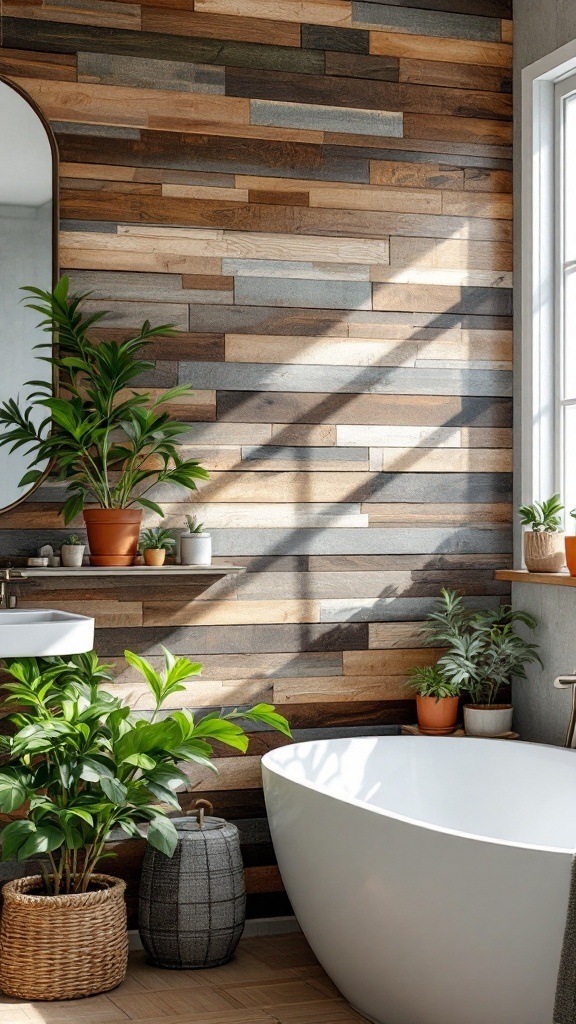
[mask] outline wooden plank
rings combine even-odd
[[[409,139],[422,140],[440,140],[450,142],[479,142],[489,146],[499,146],[511,143],[512,139],[512,126],[508,122],[470,117],[461,117],[455,118],[450,116],[409,113],[404,115],[403,124],[405,137]]]
[[[286,680],[275,681],[273,692],[273,700],[275,704],[320,704],[327,702],[381,701],[405,699],[411,695],[407,688],[408,674],[397,676],[388,675],[384,678],[375,680],[374,675],[337,677],[322,677],[318,679]]]
[[[399,525],[408,522],[433,525],[437,524],[452,525],[461,524],[494,523],[499,522],[508,523],[512,521],[512,507],[510,503],[502,503],[428,504],[390,503],[363,505],[362,508],[369,513],[370,523],[387,523]]]
[[[458,215],[474,217],[488,217],[512,219],[512,196],[507,194],[476,194],[471,195],[468,191],[464,193],[445,193],[442,197],[442,212],[449,215]]]
[[[470,567],[494,571],[504,564],[509,565],[511,560],[510,554],[500,553],[471,553],[464,557],[457,553],[429,554],[423,555],[376,555],[313,556],[308,559],[309,570],[331,572],[337,571],[414,570],[465,570]]]
[[[427,396],[455,395],[472,396],[507,396],[511,394],[510,373],[488,370],[446,369],[413,369],[409,367],[389,367],[384,374],[378,367],[323,367],[291,365],[280,370],[275,364],[184,363],[179,364],[179,380],[183,383],[193,379],[201,390],[213,386],[218,392],[235,388],[239,391],[259,391],[318,392],[323,386],[341,394],[357,394],[367,391],[377,394]],[[387,285],[374,285],[375,289],[386,289]],[[380,293],[377,302],[386,304]]]
[[[403,116],[400,112],[369,110],[358,110],[351,107],[341,107],[322,104],[306,104],[258,99],[251,99],[250,104],[250,124],[284,128],[295,128],[333,132],[345,131],[352,134],[391,137],[403,137]]]
[[[223,95],[225,90],[224,69],[216,65],[199,64],[180,61],[155,60],[106,54],[78,53],[78,81],[99,84],[161,89],[182,92],[197,92]]]
[[[0,68],[3,75],[33,77],[72,81],[76,81],[76,61],[73,55],[47,53],[43,54],[39,52],[5,48],[1,48],[0,53]]]
[[[116,2],[109,0],[76,0],[72,3],[61,0],[46,0],[41,4],[31,6],[22,2],[8,0],[3,6],[3,13],[6,17],[19,18],[29,18],[81,25],[88,25],[103,28],[137,30],[141,29],[141,9],[139,4]]]
[[[510,500],[510,482],[507,473],[445,474],[444,479],[437,473],[423,473],[405,472],[397,474],[319,472],[315,473],[281,472],[276,473],[257,471],[246,474],[218,471],[211,474],[211,480],[201,485],[200,496],[202,502],[235,502],[259,501],[264,493],[269,500],[282,502],[360,501],[378,502],[387,501],[422,501],[423,497],[432,502],[447,501],[459,503]],[[284,538],[290,545],[299,543],[299,537]],[[379,540],[386,541],[386,537],[375,536],[371,542],[375,546]],[[358,542],[350,535],[349,544]],[[351,530],[351,534],[365,531]]]
[[[354,0],[352,7],[352,22],[354,26],[376,28],[384,32],[410,34],[421,37],[447,37],[452,39],[457,47],[456,40],[473,40],[495,42],[501,40],[501,25],[499,20],[471,14],[469,10],[464,14],[448,11],[407,8],[385,4]]]
[[[397,82],[399,78],[399,63],[397,58],[391,57],[382,57],[368,54],[368,33],[364,33],[366,40],[366,49],[361,52],[344,52],[338,49],[326,52],[325,65],[326,75],[335,76],[352,77],[377,81],[386,81]],[[352,30],[346,30],[346,34],[350,35]]]
[[[374,283],[373,288],[373,309],[385,311],[417,311],[488,314],[507,316],[512,316],[512,297],[509,289],[411,285],[384,283]]]
[[[369,34],[365,31],[342,28],[320,24],[302,24],[301,29],[301,44],[303,48],[359,54],[369,54]]]
[[[320,600],[345,598],[397,597],[438,596],[440,585],[461,589],[468,594],[486,595],[504,592],[503,583],[494,580],[493,569],[447,569],[439,571],[429,570],[349,571],[301,572],[247,573],[238,583],[238,601],[251,603],[255,600],[265,599],[276,600],[293,600],[306,593],[307,599]],[[414,517],[415,524],[425,524],[425,506],[421,506],[421,517],[419,521]],[[452,506],[444,505],[447,521]],[[377,506],[387,508],[391,506]]]
[[[154,2],[151,6],[145,5],[142,9],[142,30],[149,32],[155,32],[178,36],[205,37],[219,40],[223,39],[282,46],[300,47],[299,26],[275,19],[235,16],[219,17],[219,11],[214,14],[203,13],[196,5],[194,10],[185,9],[171,10]]]
[[[245,17],[269,17],[275,21],[304,22],[311,24],[342,26],[351,25],[351,3],[346,0],[195,0],[195,10],[227,16],[235,16],[241,14]]]
[[[462,190],[464,186],[464,169],[460,169],[443,165],[439,163],[434,164],[376,160],[370,162],[370,183],[395,189],[449,189]]]
[[[459,89],[464,82],[467,88],[480,90],[510,93],[512,87],[511,72],[508,68],[492,67],[482,64],[475,67],[473,63],[461,64],[443,60],[399,58],[399,81],[402,82]],[[433,43],[436,48],[437,40]]]
[[[309,446],[290,447],[277,445],[264,448],[260,446],[246,446],[242,448],[242,468],[253,470],[301,470],[309,472],[320,470],[357,471],[370,469],[371,456],[367,448],[348,448],[324,446],[316,448]],[[206,459],[202,459],[202,465],[210,466]]]
[[[354,677],[360,674],[364,676],[389,676],[399,675],[404,676],[415,666],[428,666],[436,663],[440,655],[439,650],[422,647],[421,639],[419,648],[399,649],[395,646],[387,649],[385,654],[374,650],[358,651],[345,651],[343,657],[343,669],[345,677]],[[375,625],[371,624],[370,629],[374,629]],[[418,635],[415,628],[413,635]],[[406,631],[405,624],[401,624]]]
[[[507,569],[498,569],[495,574],[497,579],[514,583],[526,583],[544,585],[556,585],[573,587],[576,586],[576,577],[570,576],[568,572],[564,571],[557,573],[546,573],[528,572],[527,570]]]
[[[393,340],[388,341],[341,338],[317,339],[306,337],[251,335],[231,335],[226,335],[226,361],[231,362],[298,364],[356,365],[405,366],[414,365],[418,350],[418,344]]]
[[[421,451],[410,448],[370,448],[370,470],[377,472],[402,472],[477,473],[512,472],[512,456],[510,450],[486,449],[452,449],[440,448]]]
[[[244,655],[248,651],[252,654],[280,654],[310,652],[339,652],[358,648],[366,650],[368,638],[367,625],[363,622],[333,624],[319,623],[231,626],[200,626],[172,627],[170,631],[170,650],[175,654],[194,655],[198,651],[204,651],[208,654],[225,654]],[[166,627],[144,627],[137,630],[100,629],[97,636],[98,650],[101,657],[124,655],[126,648],[147,655],[161,655],[160,645],[166,643]]]
[[[406,238],[394,236],[390,239],[390,267],[433,267],[441,269],[472,268],[505,271],[512,270],[512,246],[509,242],[486,241],[476,241],[461,239],[437,239],[432,241],[427,238]]]
[[[512,68],[512,46],[502,43],[435,37],[434,42],[434,57],[436,61],[484,66]],[[430,38],[385,31],[370,31],[370,53],[422,60],[429,60],[431,51]]]
[[[509,400],[446,396],[428,396],[424,403],[419,396],[375,395],[366,394],[345,396],[319,392],[311,394],[288,392],[252,393],[228,391],[218,393],[218,419],[227,422],[259,422],[292,423],[357,424],[361,423],[382,424],[431,425],[442,426],[448,422],[455,427],[464,425],[509,427],[511,423],[511,404]]]

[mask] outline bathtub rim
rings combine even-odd
[[[364,800],[345,795],[336,795],[323,786],[307,780],[293,779],[280,770],[280,766],[274,763],[275,757],[289,747],[312,747],[319,744],[331,744],[344,742],[351,739],[360,740],[395,740],[400,739],[415,742],[421,741],[421,737],[411,736],[352,737],[334,739],[301,741],[275,748],[266,752],[261,759],[261,768],[293,784],[318,793],[336,802],[358,807],[377,815],[419,828],[472,841],[515,848],[574,857],[576,853],[576,845],[569,847],[549,846],[533,843],[525,843],[467,832],[428,822],[379,807]],[[482,744],[495,742],[495,738],[467,737],[457,737],[461,741]],[[558,751],[568,749],[549,744],[531,743],[527,741],[520,741],[525,746],[549,748]],[[426,740],[449,742],[453,737],[422,737]],[[266,800],[266,789],[264,785],[264,794]]]

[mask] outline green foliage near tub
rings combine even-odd
[[[460,696],[462,687],[449,680],[442,668],[438,664],[432,666],[414,667],[410,673],[410,678],[407,684],[419,697],[435,697],[437,701],[446,697]]]
[[[55,895],[86,891],[96,867],[105,855],[104,846],[111,829],[118,828],[130,836],[140,837],[138,823],[148,823],[148,843],[170,857],[176,848],[177,833],[166,812],[181,808],[175,791],[189,785],[189,776],[180,765],[216,770],[211,760],[215,740],[245,753],[249,739],[237,719],[265,725],[290,737],[289,723],[269,704],[223,713],[209,713],[197,719],[190,710],[174,710],[160,720],[158,714],[169,697],[186,689],[185,681],[199,674],[202,666],[164,650],[164,671],[158,672],[145,659],[127,650],[124,658],[146,681],[152,698],[153,712],[150,720],[136,717],[119,698],[102,686],[112,681],[110,666],[101,664],[94,653],[63,658],[6,660],[5,666],[12,680],[2,685],[14,710],[9,717],[15,734],[0,736],[0,810],[7,814],[24,810],[25,816],[8,824],[1,834],[2,859],[29,860],[39,855],[46,893]]]
[[[89,293],[69,296],[69,279],[64,275],[51,293],[31,286],[23,289],[31,298],[25,305],[43,315],[40,328],[58,338],[58,354],[38,356],[52,364],[60,380],[62,395],[52,395],[52,385],[40,380],[27,382],[37,388],[24,405],[12,398],[0,405],[0,445],[11,445],[11,452],[23,447],[30,458],[29,468],[19,485],[35,483],[42,478],[46,462],[52,465],[59,478],[68,482],[63,514],[66,525],[74,519],[89,501],[96,501],[103,509],[125,509],[137,503],[163,516],[163,509],[146,494],[159,483],[171,483],[188,492],[196,489],[196,479],[208,479],[210,474],[193,459],[182,459],[178,450],[191,425],[171,418],[165,404],[192,393],[189,384],[167,389],[157,398],[134,386],[141,375],[154,369],[155,363],[142,357],[143,351],[153,338],[178,333],[171,324],[153,327],[147,320],[133,337],[120,341],[94,338],[93,330],[107,315],[106,311],[86,312],[84,306]],[[52,351],[52,342],[37,347]]]
[[[555,494],[550,498],[541,502],[535,502],[531,505],[520,506],[518,511],[522,525],[530,527],[532,531],[536,533],[540,532],[555,533],[561,528],[561,513],[565,507],[560,500],[560,494]]]
[[[469,693],[474,704],[495,704],[500,690],[511,682],[511,677],[526,678],[525,665],[536,662],[542,664],[537,653],[538,645],[527,640],[516,631],[518,623],[532,631],[536,626],[536,620],[526,612],[513,610],[510,606],[475,611],[467,609],[462,598],[454,591],[442,588],[441,597],[422,630],[425,643],[447,649],[438,662],[438,667],[454,686]]]

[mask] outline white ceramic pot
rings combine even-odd
[[[180,563],[183,565],[211,565],[212,555],[211,537],[209,533],[195,533],[183,532],[180,537]]]
[[[512,730],[513,706],[505,704],[495,704],[493,705],[464,705],[464,727],[466,735],[480,737],[493,737]]]
[[[85,545],[74,545],[62,544],[60,551],[62,567],[77,567],[82,566],[85,549]]]

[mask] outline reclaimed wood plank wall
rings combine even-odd
[[[134,592],[118,587],[42,593],[44,600],[70,600],[97,615],[99,654],[117,661],[123,691],[142,710],[147,700],[121,657],[126,646],[159,660],[159,643],[204,662],[203,678],[184,699],[201,708],[272,699],[299,730],[406,723],[415,717],[404,684],[409,666],[429,660],[417,637],[417,624],[442,585],[455,586],[480,603],[497,602],[508,586],[493,581],[493,569],[509,563],[511,504],[511,13],[509,0],[173,0],[4,0],[0,72],[28,91],[54,125],[61,156],[61,263],[76,289],[92,290],[92,306],[110,309],[109,329],[128,330],[144,320],[175,323],[183,333],[155,344],[156,370],[142,384],[159,390],[189,380],[197,391],[177,412],[192,423],[187,448],[212,471],[196,502],[213,535],[217,558],[247,565],[246,576],[222,581],[197,596],[182,585]],[[277,737],[255,732],[248,756],[221,756],[218,779],[194,776],[195,791],[213,793],[219,811],[244,822],[253,914],[283,909],[270,846],[263,838],[259,756]],[[62,538],[57,486],[49,482],[29,501],[0,518],[0,555],[27,554],[43,541]],[[167,491],[167,522],[180,526],[185,505]]]

